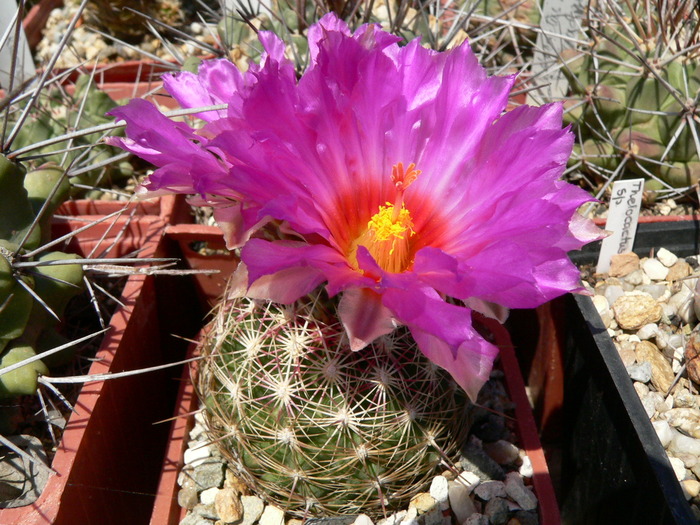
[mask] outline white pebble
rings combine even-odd
[[[655,259],[646,259],[642,264],[642,268],[647,276],[652,280],[661,281],[665,279],[668,275],[669,269],[665,266],[659,261]]]
[[[260,518],[259,523],[261,525],[284,525],[284,511],[276,507],[271,505],[267,505],[264,510]]]
[[[470,516],[476,512],[475,504],[469,496],[470,489],[459,483],[454,481],[449,483],[449,501],[452,511],[457,519],[458,524],[464,523]]]
[[[531,460],[530,460],[529,456],[523,456],[522,459],[522,464],[519,469],[519,474],[524,477],[530,478],[534,475],[534,471]]]
[[[365,514],[359,514],[353,523],[353,525],[374,525],[374,524],[371,518]]]
[[[669,268],[675,264],[678,260],[677,256],[668,250],[664,248],[660,248],[656,254],[656,258],[665,266]]]
[[[671,442],[676,432],[669,424],[667,421],[660,420],[652,422],[652,424],[663,447],[666,449]]]
[[[648,340],[657,335],[659,328],[656,323],[650,323],[641,327],[638,331],[636,335],[640,340]]]
[[[448,494],[448,480],[442,476],[437,476],[432,480],[429,493],[438,503],[439,510],[445,510],[449,509]]]
[[[400,525],[417,525],[418,523],[417,518],[418,512],[415,507],[409,507],[408,511],[405,516],[403,520],[401,521]]]
[[[682,460],[674,457],[670,457],[670,462],[678,481],[682,481],[685,478],[686,472],[685,466]]]
[[[206,458],[211,457],[211,449],[207,446],[201,446],[196,448],[188,448],[184,453],[184,463],[188,465],[196,466],[204,462]]]
[[[200,503],[207,505],[214,504],[216,496],[220,489],[216,487],[212,487],[205,490],[200,493]]]
[[[456,479],[456,481],[466,486],[470,491],[474,489],[474,487],[480,483],[480,479],[477,475],[472,472],[468,471],[463,471]]]

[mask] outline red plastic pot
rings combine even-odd
[[[0,525],[45,525],[135,525],[148,523],[160,473],[163,454],[167,443],[168,425],[156,423],[171,416],[178,385],[174,379],[180,375],[179,369],[166,369],[125,378],[84,383],[51,465],[54,471],[37,502],[21,508],[0,510]],[[143,273],[129,276],[119,299],[121,303],[114,313],[89,371],[91,375],[133,370],[180,361],[184,355],[186,343],[170,334],[192,337],[199,323],[199,315],[192,315],[193,293],[189,295],[183,284],[186,280],[180,277],[153,276]],[[165,222],[159,215],[134,217],[124,216],[95,225],[81,233],[67,247],[84,256],[92,253],[110,257],[137,256],[142,258],[173,255],[163,237]],[[96,217],[79,216],[53,222],[54,237],[78,229]]]
[[[521,446],[527,453],[533,465],[533,485],[539,501],[540,524],[545,525],[556,525],[561,522],[554,489],[526,393],[524,383],[509,334],[497,321],[486,319],[480,319],[486,328],[491,331],[500,350],[500,366],[504,373],[506,385],[511,399],[514,403]],[[168,450],[164,461],[150,525],[177,525],[186,513],[178,504],[177,497],[179,489],[177,482],[178,474],[184,465],[183,458],[187,445],[189,432],[194,424],[193,413],[199,409],[199,403],[190,377],[197,372],[195,361],[190,369],[184,370],[173,420],[171,424]],[[193,268],[220,268],[222,272],[206,277],[206,281],[199,283],[198,292],[209,303],[218,299],[229,275],[235,267],[235,258],[230,254],[227,258],[223,252],[218,252],[210,260],[204,255],[191,249],[182,251],[185,259]],[[222,234],[218,228],[195,225],[169,227],[166,236],[186,247],[195,239],[210,246],[223,246]],[[197,347],[194,343],[189,346],[188,355],[194,357]]]

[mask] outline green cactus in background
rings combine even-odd
[[[68,95],[65,89],[56,87],[43,90],[31,115],[19,131],[13,143],[13,149],[20,149],[57,136],[63,136],[77,129],[84,130],[112,122],[105,114],[118,105],[104,92],[97,88],[88,74],[78,76],[73,95]],[[103,134],[97,132],[74,138],[70,144],[69,151],[65,151],[69,142],[65,141],[46,146],[35,150],[32,154],[41,158],[42,163],[51,162],[64,166],[76,167],[97,165],[107,161],[105,166],[89,170],[79,175],[69,178],[72,196],[86,196],[98,198],[102,193],[98,190],[88,190],[98,185],[117,183],[133,175],[134,171],[131,163],[127,160],[112,163],[107,162],[119,151],[101,142]]]
[[[222,304],[201,347],[203,354],[197,386],[204,404],[209,436],[227,459],[240,468],[241,474],[257,492],[295,515],[328,515],[362,512],[377,516],[408,501],[418,492],[425,489],[440,463],[450,464],[469,427],[470,406],[465,395],[444,371],[424,358],[408,331],[400,329],[358,352],[350,352],[341,323],[334,317],[334,308],[324,303],[324,292],[318,292],[289,306],[243,299]]]
[[[120,40],[130,43],[139,42],[147,32],[145,15],[153,17],[172,27],[180,27],[184,20],[183,8],[181,0],[90,0],[86,5],[83,15],[85,22],[91,26]]]
[[[70,299],[82,292],[83,270],[80,264],[50,264],[50,262],[78,258],[74,255],[56,251],[39,252],[32,256],[28,251],[39,247],[48,234],[50,217],[58,206],[68,195],[69,186],[64,171],[55,166],[48,165],[27,173],[22,166],[9,160],[3,154],[0,158],[0,370],[58,345],[63,341],[56,328]],[[38,360],[0,376],[0,399],[36,392],[38,375],[48,373],[46,363]],[[33,261],[38,265],[27,268],[17,265],[20,258],[22,262]],[[55,354],[50,361],[57,364],[62,356]]]
[[[587,32],[592,39],[588,48],[567,51],[563,57],[566,73],[574,96],[566,102],[568,120],[574,124],[578,140],[572,164],[580,169],[600,196],[615,178],[640,176],[647,179],[646,189],[670,193],[680,193],[697,184],[700,177],[700,143],[697,130],[697,108],[700,97],[700,56],[699,9],[693,0],[615,2],[604,0],[589,8]]]

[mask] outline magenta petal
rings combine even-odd
[[[494,360],[498,353],[498,349],[483,339],[471,326],[471,310],[447,303],[431,288],[416,288],[400,290],[395,288],[383,292],[383,304],[392,311],[400,322],[408,326],[422,351],[429,359],[449,372],[461,387],[474,399],[482,385],[487,380]]]
[[[411,333],[424,355],[434,363],[447,371],[464,390],[472,401],[476,402],[480,390],[490,376],[494,361],[498,354],[498,349],[494,346],[478,336],[470,340],[464,342],[459,346],[455,355],[450,347],[438,337],[416,328],[411,328]]]
[[[338,306],[338,315],[348,335],[351,350],[356,351],[362,349],[377,338],[392,332],[397,326],[391,311],[381,304],[381,296],[371,290],[360,288],[352,288],[343,293]]]

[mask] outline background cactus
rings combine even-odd
[[[77,259],[77,255],[54,251],[41,252],[25,257],[21,257],[39,246],[49,223],[37,217],[38,212],[50,217],[55,209],[68,195],[65,173],[56,166],[46,166],[27,175],[23,167],[1,156],[0,162],[0,281],[0,370],[65,342],[55,329],[69,301],[83,290],[83,270],[80,264],[46,264],[51,261]],[[36,392],[38,373],[46,374],[48,370],[42,361],[35,362],[0,376],[0,397],[11,397]],[[35,261],[38,265],[27,267],[16,265],[21,258],[22,262]],[[54,363],[60,360],[53,356]]]
[[[407,330],[400,330],[378,340],[360,352],[349,351],[341,323],[334,317],[335,308],[324,303],[325,292],[318,292],[289,306],[243,299],[220,305],[202,349],[204,355],[197,383],[201,398],[205,402],[209,436],[227,459],[240,468],[242,477],[264,497],[298,516],[365,512],[376,517],[408,500],[426,486],[440,463],[449,465],[469,429],[470,406],[465,395],[446,373],[423,357]]]
[[[574,124],[579,141],[571,164],[580,169],[590,186],[601,196],[613,179],[624,177],[643,177],[647,179],[646,188],[664,193],[680,193],[697,184],[700,177],[699,141],[697,127],[697,107],[700,97],[700,54],[699,9],[693,0],[615,2],[602,0],[588,8],[587,33],[591,40],[588,47],[569,51],[563,56],[566,72],[574,97],[567,101],[569,121]]]
[[[72,94],[68,93],[64,86],[49,86],[41,91],[35,102],[29,117],[20,128],[13,142],[13,149],[25,148],[53,137],[61,137],[77,130],[83,130],[113,122],[104,114],[118,105],[107,94],[96,87],[89,74],[81,74],[76,80]],[[95,132],[64,140],[33,150],[32,155],[38,158],[38,162],[28,161],[29,166],[50,162],[71,167],[72,172],[80,169],[80,174],[68,178],[71,195],[98,198],[102,195],[102,188],[125,184],[125,180],[134,175],[134,170],[130,161],[125,159],[109,162],[117,153],[116,149],[101,142],[104,133]],[[25,104],[21,103],[14,108],[13,116],[18,114]]]

